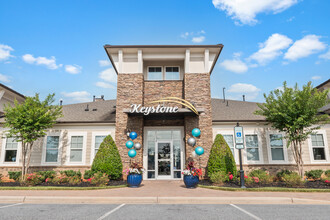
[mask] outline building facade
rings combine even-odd
[[[90,168],[101,142],[106,135],[111,135],[115,141],[121,156],[124,167],[128,167],[131,162],[137,162],[147,169],[143,179],[182,179],[181,172],[188,160],[195,160],[197,164],[205,170],[214,138],[218,134],[222,134],[230,147],[238,166],[238,151],[234,147],[234,127],[238,121],[244,127],[245,145],[243,152],[243,159],[244,169],[266,168],[271,172],[275,172],[284,168],[294,170],[295,166],[291,148],[286,148],[285,140],[281,139],[284,135],[274,130],[266,123],[264,117],[255,115],[254,111],[258,109],[257,103],[251,102],[217,99],[211,98],[210,87],[210,76],[224,45],[195,45],[173,46],[169,45],[157,46],[117,46],[105,45],[105,50],[117,74],[117,100],[104,100],[104,97],[94,98],[92,102],[67,105],[63,105],[63,117],[59,119],[54,127],[48,131],[47,136],[39,140],[34,146],[31,161],[31,171],[38,170],[64,170],[71,169],[83,171]],[[326,124],[316,134],[311,136],[304,144],[304,163],[306,169],[330,169],[330,150],[327,143],[330,138],[330,125]],[[20,143],[16,143],[13,139],[5,138],[5,129],[2,128],[3,137],[0,144],[0,172],[5,173],[9,170],[20,170]],[[134,131],[139,135],[133,143],[140,143],[142,147],[134,158],[130,158],[125,143],[129,140],[128,133]],[[191,132],[193,128],[198,128],[202,131],[195,147],[188,145],[187,140],[192,137]],[[198,156],[193,152],[196,146],[204,147],[204,155]],[[318,87],[320,90],[329,88],[329,80]],[[326,105],[321,111],[328,114],[329,109]]]

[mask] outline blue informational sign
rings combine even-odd
[[[235,145],[236,149],[244,149],[244,141],[243,128],[241,126],[237,126],[234,128],[235,140]]]

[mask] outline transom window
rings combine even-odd
[[[70,162],[82,162],[83,146],[83,136],[72,136],[71,138],[70,155]]]
[[[270,142],[271,154],[272,160],[283,161],[284,159],[283,139],[282,134],[270,134]]]
[[[231,150],[234,157],[235,159],[234,146],[233,135],[223,135],[224,138]]]
[[[5,157],[4,161],[7,162],[16,162],[17,158],[17,154],[18,144],[12,136],[11,138],[7,138],[6,140],[5,153]]]
[[[258,136],[254,134],[252,135],[245,135],[246,146],[247,154],[247,160],[250,161],[258,161],[260,160],[259,156],[259,152],[258,137]]]
[[[47,136],[46,151],[46,156],[45,161],[48,162],[58,162],[58,156],[59,140],[59,136]]]
[[[163,67],[148,67],[148,71],[147,80],[180,80],[180,74],[179,67],[176,67],[166,66],[164,71],[163,72]]]
[[[325,146],[323,136],[323,134],[312,134],[311,136],[312,146],[313,156],[314,160],[326,160],[325,151]]]

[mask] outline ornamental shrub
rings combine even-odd
[[[269,175],[269,174],[266,170],[260,169],[254,169],[256,170],[252,170],[248,175],[249,178],[250,176],[250,180],[251,179],[256,183],[268,184],[272,182],[273,182],[273,177]]]
[[[217,171],[219,172],[216,172],[210,175],[210,178],[211,182],[221,185],[223,185],[223,183],[229,180],[228,175],[228,174],[222,171]]]
[[[29,173],[31,174],[26,174],[25,181],[21,183],[24,185],[29,185],[33,186],[41,184],[43,182],[42,177],[42,176],[36,173]]]
[[[19,181],[20,177],[21,177],[22,173],[21,171],[8,171],[9,178],[14,180],[15,181]]]
[[[86,170],[84,173],[84,179],[86,179],[86,180],[91,178],[94,174],[95,173],[91,170]]]
[[[92,185],[101,186],[106,186],[109,181],[108,175],[105,173],[97,172],[99,173],[96,173],[90,178],[86,180],[92,184]]]
[[[229,147],[225,140],[221,134],[218,134],[216,137],[211,149],[210,155],[209,157],[207,169],[209,178],[210,177],[217,172],[223,172],[226,174],[230,173],[229,172],[235,176],[237,175],[236,163],[232,154],[232,152]]]
[[[108,175],[110,179],[115,180],[119,179],[122,177],[122,173],[123,167],[119,152],[114,141],[111,136],[112,135],[107,135],[109,136],[105,137],[99,148],[99,149],[93,161],[92,167],[91,170],[95,173],[99,172],[104,173]]]
[[[309,170],[311,171],[307,171],[306,170],[305,175],[308,179],[317,180],[315,179],[320,179],[323,173],[323,170]]]
[[[325,176],[330,177],[330,170],[326,170],[325,172]]]
[[[303,181],[301,177],[298,173],[294,172],[290,173],[292,174],[284,174],[282,177],[284,184],[285,182],[287,186],[292,187],[297,187],[303,185],[304,182]]]
[[[282,170],[278,172],[277,172],[276,176],[279,181],[283,181],[282,177],[283,177],[284,174],[288,174],[289,175],[293,173],[294,172],[286,169],[285,169],[283,170]]]
[[[52,179],[56,176],[56,172],[54,171],[38,171],[37,174],[40,175],[43,182],[47,179]]]
[[[0,183],[2,183],[3,174],[0,174]]]
[[[76,171],[72,170],[63,170],[65,171],[60,171],[60,174],[63,175],[67,176],[68,177],[76,177],[81,179],[82,174],[81,174],[80,170]]]

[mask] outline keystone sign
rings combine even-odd
[[[143,113],[144,115],[148,115],[151,113],[177,113],[179,109],[180,108],[176,106],[174,107],[169,107],[163,106],[159,104],[155,107],[154,106],[148,107],[143,106],[140,104],[132,104],[131,106],[130,113]],[[200,115],[199,114],[195,107],[189,102],[183,99],[175,97],[167,97],[165,98],[147,103],[148,104],[157,103],[162,102],[162,103],[166,102],[170,102],[180,104],[186,107],[196,114],[196,115]]]

